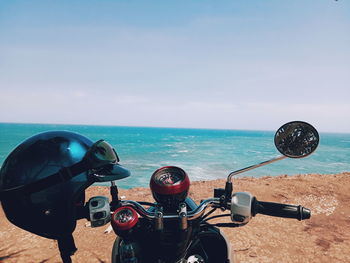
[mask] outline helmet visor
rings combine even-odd
[[[93,169],[90,171],[91,173],[90,175],[94,182],[107,182],[122,179],[130,176],[130,174],[129,170],[118,164],[109,164],[111,165],[107,165],[100,167],[102,168]]]

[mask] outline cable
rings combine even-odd
[[[202,217],[203,222],[204,220],[204,219],[208,217],[208,216],[214,212],[216,212],[214,211],[218,208],[213,208],[212,210],[207,213],[207,214]]]
[[[217,218],[229,216],[231,216],[231,214],[224,214],[222,215],[218,215],[210,217],[203,221],[203,222],[207,222],[209,220],[213,220],[211,219]]]

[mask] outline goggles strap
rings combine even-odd
[[[62,183],[63,182],[70,180],[73,176],[69,168],[65,167],[63,167],[63,168],[59,170],[58,174],[60,175]]]
[[[72,262],[71,257],[77,250],[72,234],[68,234],[68,235],[61,237],[56,241],[58,241],[58,245],[61,257],[63,263],[70,263]]]
[[[58,172],[47,177],[28,184],[0,191],[0,200],[4,198],[10,197],[16,195],[30,194],[31,193],[38,192],[54,185],[65,182],[85,171],[89,170],[90,168],[89,162],[84,159],[79,162],[69,167],[65,167],[58,171]]]

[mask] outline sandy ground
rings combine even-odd
[[[312,218],[301,222],[296,220],[277,218],[259,215],[252,219],[248,225],[236,229],[222,228],[231,243],[231,249],[235,262],[350,262],[350,172],[332,175],[318,175],[314,174],[306,175],[267,177],[258,179],[250,178],[235,179],[235,191],[249,191],[260,200],[293,204],[300,204],[312,210]],[[60,262],[56,241],[45,239],[24,231],[10,224],[5,217],[1,208],[0,217],[0,262],[10,263],[15,262],[38,262],[45,263]],[[113,232],[109,234],[104,233],[107,226],[93,229],[85,226],[86,220],[80,220],[74,233],[76,243],[78,250],[73,257],[73,262],[110,262],[111,247],[115,237]],[[213,188],[225,186],[223,179],[222,180],[208,181],[192,182],[190,196],[196,201],[207,198],[212,196]],[[120,195],[127,199],[151,201],[152,199],[149,189],[143,188],[137,188],[129,190],[120,190]],[[96,195],[108,195],[108,187],[90,187],[87,193],[88,197]],[[225,218],[227,223],[229,218]]]

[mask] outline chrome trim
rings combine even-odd
[[[192,220],[196,219],[202,215],[207,207],[216,207],[220,206],[220,202],[219,198],[210,198],[205,200],[198,206],[192,211],[188,212],[187,216],[188,220]],[[156,213],[145,210],[142,205],[135,201],[127,200],[122,200],[121,203],[122,206],[130,206],[134,208],[140,215],[148,219],[152,219],[156,218]],[[165,214],[167,215],[163,215],[163,219],[174,219],[179,218],[179,214]]]
[[[191,211],[195,210],[198,206],[195,202],[194,200],[189,197],[186,197],[185,202],[187,205],[189,209],[187,210]]]
[[[266,165],[277,161],[282,160],[288,157],[284,156],[280,156],[275,158],[274,158],[270,160],[262,162],[258,164],[254,165],[241,169],[231,172],[227,178],[227,182],[230,183],[231,183],[232,179],[233,176],[250,170]]]
[[[248,223],[252,217],[252,205],[254,197],[251,193],[247,192],[237,192],[232,195],[231,204],[231,218],[232,222],[239,225],[243,225]]]
[[[155,213],[155,230],[159,231],[163,230],[164,226],[163,221],[163,214],[161,210],[157,207],[156,206]]]
[[[179,214],[178,214],[180,221],[180,227],[182,230],[186,230],[188,226],[187,209],[187,207],[185,203],[180,203],[179,208]]]
[[[197,219],[199,217],[203,214],[205,210],[208,206],[211,207],[215,207],[213,206],[219,207],[220,205],[220,199],[218,198],[211,198],[204,200],[196,209],[188,213],[188,219],[191,220]]]

